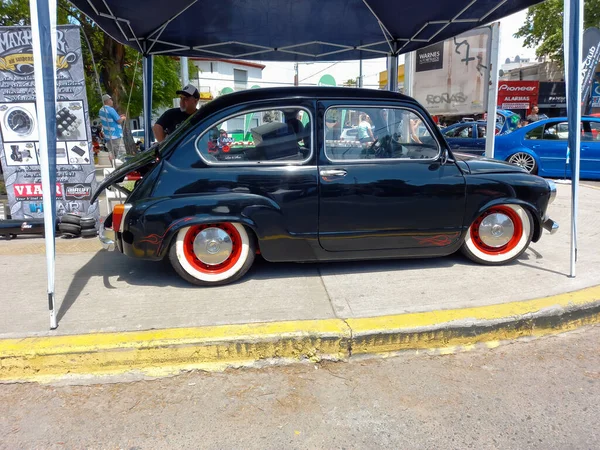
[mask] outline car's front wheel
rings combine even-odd
[[[172,265],[178,274],[190,283],[203,286],[211,286],[228,284],[238,279],[246,273],[254,262],[255,248],[254,240],[249,235],[244,226],[238,223],[217,223],[209,224],[195,225],[181,229],[170,249],[169,258]]]
[[[514,164],[523,168],[528,172],[532,174],[537,174],[537,164],[535,158],[531,155],[527,153],[523,152],[519,152],[510,156],[508,160],[509,163]]]
[[[519,257],[528,247],[533,235],[533,220],[530,213],[519,205],[498,205],[488,209],[478,216],[469,228],[463,244],[461,250],[468,258],[478,263],[490,265],[501,265],[512,261]]]

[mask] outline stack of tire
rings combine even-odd
[[[62,235],[67,238],[82,237],[93,237],[97,236],[96,221],[95,217],[82,217],[76,214],[68,213],[61,217],[61,220],[58,227]]]

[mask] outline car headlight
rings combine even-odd
[[[557,191],[556,186],[556,185],[553,181],[549,180],[545,180],[548,184],[550,191],[550,195],[549,204],[551,204],[555,199]]]

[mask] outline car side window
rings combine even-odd
[[[196,149],[203,160],[209,164],[246,164],[250,163],[261,164],[276,164],[303,163],[308,161],[312,154],[312,130],[309,111],[299,107],[256,110],[233,116],[217,123],[199,136],[196,142]]]
[[[542,139],[543,134],[544,130],[544,126],[539,126],[534,128],[526,133],[525,138],[529,140],[533,140]]]
[[[472,137],[472,126],[470,125],[465,125],[463,126],[458,126],[452,129],[445,132],[444,134],[446,137],[455,138],[467,138]]]
[[[478,125],[477,128],[478,138],[481,139],[486,137],[486,126]]]
[[[600,140],[600,122],[586,121],[582,121],[583,130],[582,137],[582,141],[596,141]]]
[[[328,108],[325,114],[325,156],[332,161],[341,161],[375,159],[436,159],[440,152],[440,146],[421,116],[414,111],[402,108],[364,107],[340,107]],[[343,135],[347,135],[347,129],[356,129],[357,135],[351,139],[339,139]]]
[[[550,123],[545,125],[543,135],[543,140],[564,140],[568,139],[568,123]]]

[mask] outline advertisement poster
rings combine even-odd
[[[538,104],[539,86],[539,81],[504,81],[499,81],[498,88],[498,94],[497,103],[499,108],[510,110],[521,110],[529,112],[534,105]]]
[[[39,160],[39,143],[35,96],[34,69],[30,27],[0,27],[0,156],[12,219],[43,218],[42,190]],[[90,205],[91,193],[96,186],[88,109],[83,68],[79,26],[58,26],[57,37],[57,102],[56,108],[57,128],[57,168],[56,210],[59,217],[68,212],[99,217],[97,204]]]
[[[413,96],[433,115],[467,115],[483,113],[487,104],[491,45],[492,32],[490,26],[473,30],[451,39],[421,49],[416,51],[415,72],[413,88]]]

